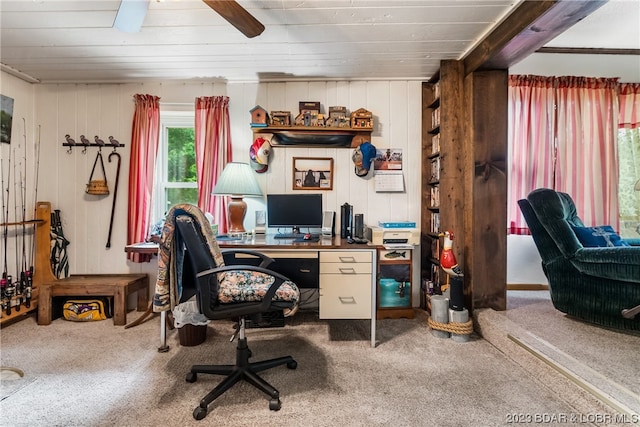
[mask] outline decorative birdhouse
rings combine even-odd
[[[346,107],[342,106],[329,106],[329,117],[324,124],[328,127],[349,127],[349,121],[347,118],[347,112]]]
[[[268,125],[268,114],[266,110],[257,104],[253,109],[250,110],[251,118],[251,127],[264,127]]]
[[[291,126],[291,113],[288,111],[271,111],[271,126]]]
[[[351,127],[361,129],[373,129],[373,120],[372,113],[364,108],[361,108],[351,113]]]

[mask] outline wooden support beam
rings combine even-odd
[[[541,1],[524,1],[478,45],[464,59],[465,76],[476,70],[507,69],[528,56],[542,46],[605,4],[607,0],[572,1],[564,0],[545,0]]]
[[[480,308],[506,309],[506,274],[507,244],[506,240],[507,170],[507,152],[508,124],[507,117],[508,93],[507,89],[508,77],[508,70],[494,70],[492,71],[477,71],[466,77],[464,83],[468,110],[466,128],[466,137],[462,147],[465,154],[465,203],[464,207],[465,241],[465,272],[470,271],[470,276],[465,278],[465,291],[471,293],[466,302],[474,310]]]
[[[640,49],[608,48],[581,48],[559,47],[542,47],[535,51],[537,53],[577,54],[590,55],[632,55],[636,56],[640,55]]]

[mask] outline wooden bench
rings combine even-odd
[[[38,315],[37,324],[42,325],[49,325],[52,320],[52,297],[57,296],[92,297],[103,296],[113,297],[113,323],[118,326],[126,324],[127,305],[128,295],[137,292],[137,311],[145,311],[148,305],[149,287],[149,279],[147,274],[80,274],[60,279],[56,278],[52,271],[50,260],[50,238],[51,206],[49,202],[38,202],[36,208],[36,216],[38,220],[36,228],[36,252],[33,283],[38,292]]]
[[[145,311],[148,305],[149,279],[147,274],[101,274],[99,275],[72,275],[66,278],[47,283],[43,283],[39,285],[38,317],[37,321],[39,325],[49,325],[52,320],[52,298],[56,296],[65,296],[84,297],[107,296],[113,297],[113,323],[117,326],[126,325],[127,304],[128,296],[137,291],[137,311]]]

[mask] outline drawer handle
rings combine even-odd
[[[300,269],[299,271],[302,273],[309,273],[312,271],[309,269]]]
[[[346,304],[356,304],[355,298],[353,297],[340,297],[340,296],[338,297],[341,303]]]
[[[355,258],[351,256],[349,257],[342,257],[342,256],[338,258],[343,262],[355,263],[356,262]]]
[[[339,268],[339,271],[343,274],[356,274],[356,272],[354,268]]]

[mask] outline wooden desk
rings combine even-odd
[[[317,258],[319,265],[317,280],[319,284],[319,318],[324,319],[371,319],[371,346],[375,348],[376,338],[377,259],[378,247],[374,245],[350,244],[345,240],[338,237],[322,238],[318,242],[306,241],[300,242],[289,239],[276,239],[271,235],[258,235],[238,240],[219,240],[218,244],[223,249],[247,249],[259,251],[275,259],[282,258],[300,259]],[[150,243],[139,243],[125,247],[125,252],[156,253],[158,246]]]

